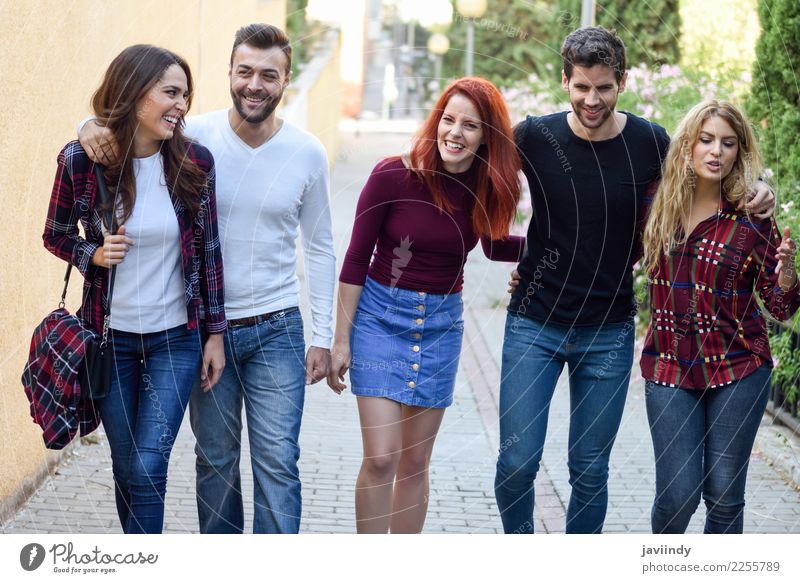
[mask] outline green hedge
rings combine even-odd
[[[792,200],[795,204],[794,209],[784,207],[783,214],[789,224],[795,226],[799,223],[793,215],[800,200],[800,189],[797,184],[800,177],[800,5],[797,0],[761,0],[758,7],[762,31],[756,50],[756,61],[753,68],[751,95],[747,104],[748,113],[759,130],[760,145],[766,164],[770,168],[773,182],[777,189],[779,200],[784,205]]]

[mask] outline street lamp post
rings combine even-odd
[[[438,33],[434,33],[429,38],[427,44],[428,51],[434,56],[435,62],[435,70],[434,77],[436,85],[436,93],[438,94],[441,86],[442,64],[442,57],[449,49],[449,39],[444,34]]]
[[[474,40],[474,19],[479,18],[485,13],[487,6],[487,0],[457,0],[456,5],[456,10],[461,16],[467,20],[467,40],[465,64],[465,76],[473,76]]]
[[[581,23],[581,27],[586,27],[595,26],[595,0],[582,0]]]

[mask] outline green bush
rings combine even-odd
[[[759,129],[760,145],[766,164],[770,168],[780,201],[800,203],[800,187],[797,182],[800,177],[800,116],[800,71],[797,66],[800,61],[800,4],[795,0],[760,0],[758,10],[763,31],[756,47],[756,59],[753,70],[752,92],[747,105],[748,113]],[[784,214],[783,218],[796,225],[796,220]]]
[[[770,335],[770,347],[775,365],[773,372],[773,383],[778,384],[790,404],[796,402],[799,393],[798,384],[800,377],[800,351],[794,348],[792,336],[789,328],[781,333]]]
[[[626,0],[597,2],[596,17],[597,24],[609,28],[615,28],[625,42],[629,64],[642,63],[657,65],[680,62],[679,41],[682,25],[679,10],[679,0],[652,0],[645,2]]]

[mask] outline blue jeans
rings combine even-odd
[[[755,438],[768,398],[771,381],[771,367],[763,365],[753,373],[727,386],[704,390],[673,388],[648,382],[645,388],[647,412],[656,460],[656,494],[651,516],[653,533],[684,533],[703,495],[707,510],[704,533],[741,533],[743,529],[744,494],[749,460]]]
[[[226,367],[218,385],[206,394],[196,386],[190,401],[190,419],[196,439],[197,502],[201,533],[242,533],[244,528],[243,506],[240,471],[242,420],[241,415],[244,400],[254,481],[254,533],[298,533],[301,511],[301,488],[298,465],[299,453],[299,435],[305,395],[305,353],[302,318],[298,309],[294,308],[274,315],[258,325],[229,328],[225,334]]]
[[[550,403],[558,379],[566,362],[569,368],[570,396],[570,414],[568,466],[572,489],[566,519],[566,533],[598,533],[602,531],[608,501],[607,486],[609,457],[622,417],[633,358],[634,330],[632,321],[589,327],[566,327],[542,324],[522,316],[509,313],[506,323],[502,360],[500,396],[500,447],[495,484],[495,493],[505,533],[533,533],[534,483],[540,464],[545,440]]]
[[[183,325],[162,332],[141,334],[111,331],[115,368],[114,378],[108,396],[96,402],[111,451],[117,511],[124,533],[161,533],[163,526],[164,506],[169,458],[200,366],[201,350],[199,333]]]

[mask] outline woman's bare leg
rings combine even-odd
[[[358,404],[364,453],[355,491],[356,523],[358,533],[388,533],[392,507],[392,489],[403,442],[401,404],[384,398],[358,396]]]
[[[422,531],[427,511],[429,487],[428,468],[436,436],[444,414],[445,408],[427,408],[402,405],[402,450],[397,468],[392,505],[390,528],[391,533],[418,533]]]

